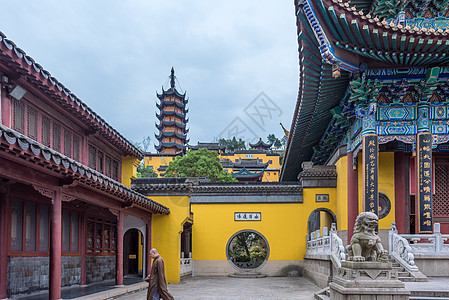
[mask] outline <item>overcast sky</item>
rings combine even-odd
[[[279,137],[284,136],[279,121],[289,130],[298,91],[298,49],[293,1],[228,0],[224,1],[196,0],[186,1],[164,0],[120,1],[65,1],[30,1],[2,1],[1,31],[129,140],[139,142],[146,136],[150,136],[153,144],[158,142],[154,139],[156,116],[156,91],[161,92],[161,86],[166,84],[172,65],[181,88],[187,92],[190,143],[209,142],[221,137],[228,138],[235,135],[249,141],[262,137],[265,141],[268,134],[274,133]]]

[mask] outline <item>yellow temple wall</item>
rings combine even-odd
[[[161,172],[157,170],[160,166],[168,166],[169,164],[176,156],[156,156],[148,157],[148,156],[144,158],[144,164],[145,168],[148,167],[152,167],[153,171],[158,173],[158,177],[164,177],[160,175]]]
[[[347,160],[347,156],[343,156],[335,163],[337,174],[338,174],[337,178],[336,199],[337,197],[336,204],[337,228],[340,232],[340,230],[348,230],[348,216],[347,212],[348,208],[347,201],[347,165],[348,161]]]
[[[129,156],[122,156],[121,175],[121,183],[126,186],[129,187],[131,186],[131,180],[137,178],[137,167],[140,162],[140,160],[135,157]]]
[[[151,196],[151,199],[169,208],[171,213],[168,215],[155,214],[152,218],[152,247],[157,249],[159,253],[165,261],[165,267],[167,282],[170,283],[178,283],[180,280],[180,268],[181,246],[181,234],[183,230],[183,225],[190,216],[190,205],[189,196]]]

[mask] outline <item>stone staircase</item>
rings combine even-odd
[[[392,268],[397,270],[398,274],[398,279],[403,282],[423,282],[428,281],[427,277],[420,272],[417,274],[413,274],[405,269],[403,266],[392,257],[390,255],[390,261],[392,264]],[[433,300],[449,300],[449,292],[418,291],[412,291],[410,298],[412,300],[422,300],[426,299]],[[330,299],[330,289],[331,288],[327,287],[320,290],[314,294],[315,299],[322,300],[326,300]]]
[[[428,281],[427,277],[423,274],[420,272],[414,272],[412,273],[404,268],[403,266],[391,256],[390,257],[390,261],[392,264],[392,268],[398,271],[398,279],[403,282],[423,282]]]
[[[423,290],[421,291],[411,291],[411,294],[409,300],[449,300],[449,291],[437,291]],[[320,300],[330,300],[330,289],[331,288],[327,287],[315,293],[314,294],[315,299]]]

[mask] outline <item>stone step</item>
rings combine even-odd
[[[449,300],[449,297],[439,297],[423,296],[411,296],[410,295],[409,300]]]
[[[404,277],[398,276],[398,279],[403,282],[413,282],[416,280],[412,277]]]
[[[411,277],[409,272],[407,271],[398,271],[398,276],[401,277]]]
[[[420,291],[412,290],[411,293],[411,297],[438,297],[449,298],[449,291],[445,290],[436,291],[428,290],[424,290]]]
[[[324,288],[315,293],[314,294],[315,299],[320,300],[329,300],[330,298],[330,289],[331,288],[328,287]]]
[[[238,272],[240,273],[235,273],[227,275],[230,277],[237,278],[263,278],[267,276],[267,275],[259,273],[253,272]]]

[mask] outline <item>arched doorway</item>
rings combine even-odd
[[[124,238],[124,260],[123,267],[124,275],[142,275],[143,265],[143,234],[137,229],[130,229],[125,233]]]
[[[241,270],[248,270],[260,268],[268,259],[269,253],[269,247],[268,242],[263,235],[253,230],[243,230],[234,234],[229,240],[227,244],[226,251],[227,258],[233,265],[235,267]]]
[[[309,234],[317,230],[320,230],[321,234],[323,231],[323,227],[327,227],[329,231],[333,222],[337,225],[337,221],[336,216],[330,209],[326,208],[318,208],[311,212],[308,219],[308,232]]]

